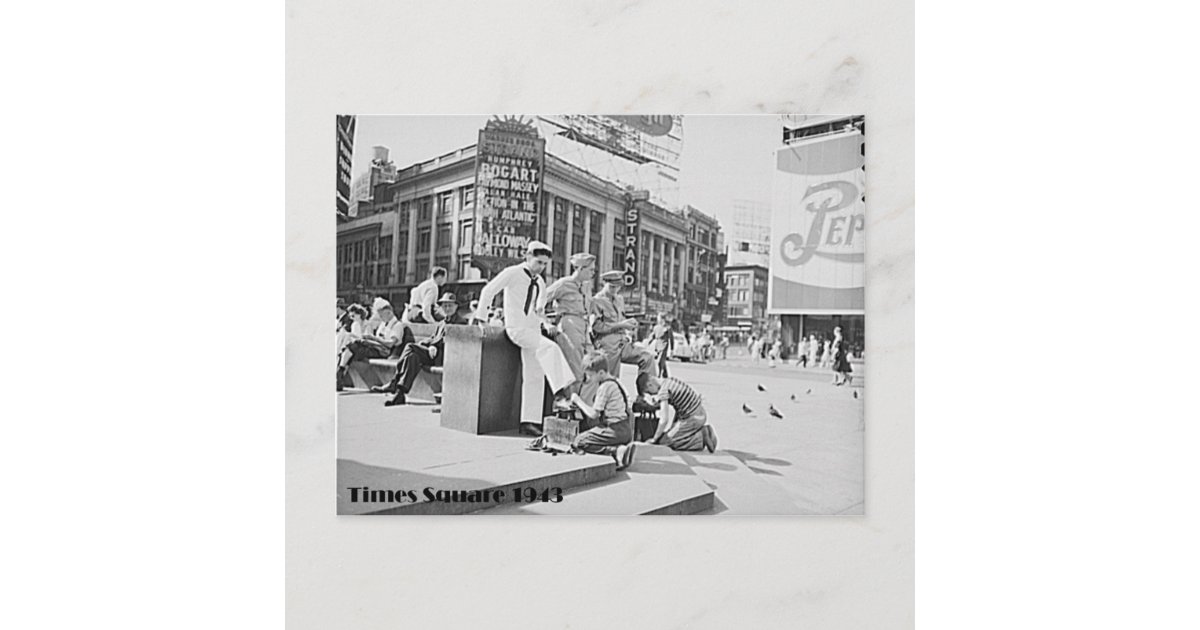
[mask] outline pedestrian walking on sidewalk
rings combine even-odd
[[[852,379],[850,375],[851,371],[851,367],[848,359],[848,345],[842,337],[841,328],[835,328],[835,337],[833,347],[833,359],[834,385],[848,385]]]
[[[674,333],[664,313],[658,313],[656,323],[652,330],[653,349],[656,354],[656,362],[658,369],[657,377],[664,378],[668,376],[667,360],[674,348]]]

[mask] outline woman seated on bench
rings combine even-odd
[[[365,323],[369,314],[365,307],[358,304],[351,304],[346,312],[345,323],[339,325],[337,332],[337,352],[340,364],[342,352],[350,343],[362,339],[365,333]]]
[[[366,361],[377,358],[385,358],[400,354],[405,345],[412,341],[412,331],[395,316],[391,304],[384,300],[377,300],[378,306],[376,312],[380,319],[378,327],[372,332],[366,331],[357,339],[349,342],[340,354],[337,371],[337,391],[342,391],[349,364],[354,361]]]
[[[442,365],[444,358],[444,338],[447,324],[458,310],[456,295],[447,292],[438,301],[435,308],[438,320],[434,333],[421,341],[408,344],[400,354],[396,374],[387,385],[372,387],[370,391],[378,393],[392,393],[396,395],[384,403],[387,407],[406,404],[406,395],[410,390],[415,380],[422,370],[431,366]]]

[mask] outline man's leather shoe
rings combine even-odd
[[[398,392],[395,397],[385,402],[383,406],[388,407],[402,405],[406,405],[406,395],[402,392]]]
[[[538,437],[542,435],[541,426],[535,423],[524,422],[520,424],[520,433],[527,436]]]

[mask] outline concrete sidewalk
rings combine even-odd
[[[732,370],[736,370],[760,368],[769,369],[791,370],[807,374],[820,375],[832,379],[833,373],[831,367],[813,367],[809,365],[802,367],[796,364],[795,358],[777,362],[775,368],[771,368],[769,359],[760,359],[756,361],[746,356],[725,358],[704,362],[668,362],[668,369],[676,365],[704,365]],[[851,360],[851,376],[858,381],[865,373],[865,362],[861,360]]]
[[[825,380],[828,374],[796,368],[738,368],[725,364],[689,364],[669,363],[670,374],[691,384],[701,395],[719,440],[719,451],[735,457],[762,480],[779,489],[795,505],[795,514],[863,514],[863,392],[859,378],[852,387],[834,387]],[[404,473],[425,482],[436,480],[439,467],[528,453],[531,458],[547,458],[551,456],[523,451],[529,439],[511,434],[476,436],[440,427],[435,406],[419,404],[385,408],[386,395],[347,391],[338,396],[337,453],[340,470],[375,473],[384,477]],[[736,497],[737,492],[754,492],[758,484],[728,476],[724,499],[720,488],[715,492],[722,505],[762,505],[761,497]],[[634,367],[624,365],[621,383],[633,393]],[[784,416],[781,420],[767,413],[771,405]],[[710,474],[710,486],[718,481]],[[752,412],[742,412],[743,404]]]

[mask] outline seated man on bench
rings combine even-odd
[[[371,359],[386,358],[400,354],[404,347],[411,342],[413,336],[411,330],[394,315],[392,305],[385,300],[376,299],[376,314],[381,321],[372,332],[365,331],[361,337],[348,343],[340,353],[337,371],[337,391],[343,391],[343,382],[347,375],[348,367],[351,362],[369,361]]]
[[[447,292],[438,301],[436,307],[436,316],[440,318],[432,335],[420,341],[408,344],[400,355],[395,376],[387,385],[372,387],[371,391],[379,393],[395,393],[394,397],[384,403],[387,407],[406,404],[406,396],[420,372],[427,367],[442,365],[444,360],[444,340],[447,323],[456,312],[458,308],[456,296]]]

